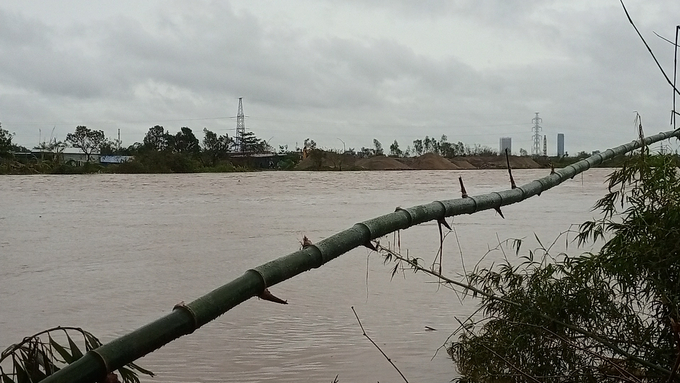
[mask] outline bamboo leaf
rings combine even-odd
[[[73,358],[74,361],[80,359],[83,355],[81,351],[76,344],[69,335],[67,332],[66,335],[69,343],[69,347],[71,351]]]
[[[95,349],[102,345],[102,344],[97,337],[86,331],[83,334],[85,338],[86,342],[86,350],[89,351],[93,349]]]
[[[126,366],[132,367],[131,368],[136,370],[139,371],[139,372],[152,377],[156,375],[151,371],[146,369],[145,369],[134,363],[130,363]]]
[[[545,250],[545,246],[542,243],[540,239],[536,233],[534,233],[534,235],[537,241],[541,248],[541,249]]]
[[[396,264],[391,273],[391,279],[393,279],[393,278],[397,272],[399,267],[399,264]]]
[[[29,383],[30,379],[28,375],[22,366],[21,363],[14,359],[14,368],[16,372],[16,383]]]
[[[65,363],[70,364],[75,361],[74,357],[63,347],[50,336],[48,334],[48,337],[50,344],[64,360]]]
[[[119,372],[124,383],[140,383],[140,381],[135,372],[130,369],[125,367],[122,367],[117,370]]]

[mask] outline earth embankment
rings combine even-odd
[[[428,153],[417,157],[401,158],[396,158],[384,156],[376,156],[365,158],[359,158],[355,156],[327,152],[323,157],[309,157],[303,160],[296,166],[296,170],[462,170],[506,168],[506,158],[501,156],[478,156],[456,157],[452,159],[448,159],[433,153]],[[510,156],[510,164],[512,168],[519,169],[541,168],[544,167],[529,157],[520,157]]]

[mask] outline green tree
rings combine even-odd
[[[439,153],[443,156],[449,158],[454,157],[455,155],[454,147],[452,143],[448,142],[448,139],[446,135],[442,135],[439,144]]]
[[[393,140],[395,141],[390,145],[390,155],[396,157],[401,157],[403,154],[402,150],[399,147],[397,140]]]
[[[315,141],[311,139],[307,138],[304,140],[303,147],[304,149],[311,150],[316,149],[317,145]]]
[[[374,138],[373,140],[374,146],[374,155],[379,156],[385,155],[383,150],[382,145],[378,140]]]
[[[68,133],[65,141],[75,148],[79,148],[86,156],[86,161],[90,163],[91,155],[96,151],[98,152],[102,144],[106,143],[106,138],[104,132],[100,130],[92,130],[84,126],[77,126],[74,133]]]
[[[100,155],[121,155],[125,151],[120,145],[121,143],[117,139],[113,140],[106,139],[100,146]]]
[[[454,149],[453,147],[454,152],[454,156],[465,156],[466,154],[466,149],[464,144],[460,141],[458,143],[454,144]]]
[[[144,146],[147,149],[157,151],[162,151],[168,149],[170,146],[170,135],[165,130],[163,126],[157,125],[149,129],[145,136],[143,140]]]
[[[246,153],[262,153],[267,152],[269,148],[267,142],[262,139],[257,138],[253,131],[248,131],[243,134],[242,138],[242,146]]]
[[[186,127],[182,127],[178,133],[174,137],[173,144],[175,153],[185,154],[193,156],[197,156],[200,152],[199,140],[195,136],[190,128]]]
[[[609,176],[609,191],[595,206],[602,211],[602,218],[581,224],[577,238],[580,245],[606,239],[599,253],[571,257],[567,255],[553,256],[544,248],[540,257],[538,252],[530,252],[519,265],[506,261],[500,266],[471,273],[468,277],[471,285],[490,294],[482,300],[483,319],[465,324],[464,331],[449,349],[465,382],[529,382],[620,382],[629,381],[662,382],[677,381],[677,370],[680,360],[680,182],[677,156],[651,156],[647,154],[633,158]]]
[[[9,156],[13,146],[12,142],[12,138],[14,134],[2,128],[0,123],[0,157],[5,157]]]
[[[205,128],[203,129],[204,135],[203,146],[205,154],[209,160],[209,163],[214,166],[221,159],[229,157],[229,150],[234,141],[226,134],[219,136],[215,133]]]
[[[423,154],[424,147],[423,140],[419,139],[417,139],[413,141],[413,151],[414,155],[419,156]]]
[[[432,146],[432,141],[429,136],[425,136],[424,140],[423,141],[422,140],[423,144],[424,153],[428,153],[431,152],[433,145]]]
[[[61,163],[63,156],[63,152],[66,147],[66,143],[55,138],[52,138],[48,141],[43,141],[33,148],[39,150],[41,155],[41,160],[50,160],[57,164]]]

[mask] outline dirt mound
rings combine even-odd
[[[411,160],[408,165],[415,169],[424,170],[456,170],[461,169],[460,167],[443,157],[439,155],[432,153],[427,153]]]
[[[318,157],[309,156],[298,163],[295,169],[298,170],[357,170],[355,164],[357,161],[357,157],[350,155],[346,155],[329,152],[325,152],[322,156]]]
[[[524,156],[525,157],[510,157],[510,162],[512,167],[515,168],[529,169],[532,168],[541,168],[542,166],[531,158],[532,157],[528,157]]]
[[[413,158],[395,158],[383,156],[376,156],[368,158],[359,158],[349,155],[328,152],[316,158],[309,157],[303,160],[296,166],[296,170],[409,170],[413,169],[420,170],[457,170],[480,169],[506,169],[506,161],[504,156],[478,156],[456,157],[450,160],[433,153],[429,153]],[[510,162],[512,169],[522,169],[541,168],[542,166],[530,157],[525,157],[510,156]]]
[[[354,166],[357,168],[361,168],[369,170],[409,170],[413,168],[400,162],[393,158],[381,156],[376,156],[374,157],[361,159],[355,162]]]
[[[458,166],[459,169],[464,170],[472,170],[477,169],[477,167],[473,165],[468,161],[464,158],[463,158],[457,157],[459,158],[454,158],[450,160],[454,165]]]
[[[503,169],[507,168],[506,160],[504,156],[471,156],[465,158],[473,167],[480,169]],[[529,157],[522,157],[510,156],[510,164],[513,169],[520,169],[541,168],[541,166]]]

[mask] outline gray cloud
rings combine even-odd
[[[311,136],[323,146],[337,147],[340,137],[352,147],[370,146],[374,137],[386,143],[396,139],[405,146],[417,137],[447,135],[452,140],[496,146],[500,135],[512,135],[516,148],[530,146],[531,117],[540,110],[546,134],[565,133],[573,151],[598,149],[617,143],[632,131],[633,110],[639,111],[653,132],[668,128],[670,91],[617,4],[593,5],[552,1],[504,2],[442,1],[438,2],[385,1],[290,3],[295,10],[259,8],[280,3],[165,2],[151,3],[142,11],[122,9],[59,23],[18,3],[0,9],[0,52],[6,59],[0,61],[0,123],[17,134],[16,142],[32,147],[38,131],[57,126],[56,133],[63,136],[82,123],[112,135],[120,127],[126,145],[140,140],[151,125],[162,124],[172,131],[187,125],[198,131],[204,127],[221,132],[233,132],[237,98],[244,96],[248,127],[264,138],[275,137],[273,144],[293,144]],[[639,25],[664,63],[672,62],[672,47],[652,36],[652,29],[671,31],[680,6],[670,2],[665,9],[636,2],[629,6],[633,15],[639,14]],[[371,24],[349,16],[366,13]],[[414,35],[430,35],[428,41],[414,42]],[[328,18],[326,27],[319,27],[319,18]]]

